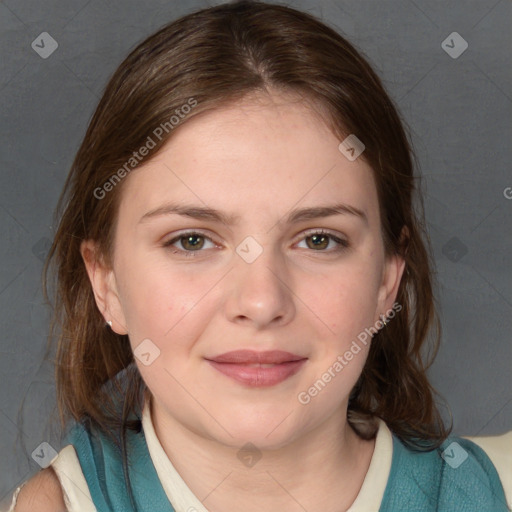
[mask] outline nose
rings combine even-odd
[[[226,314],[231,322],[250,325],[259,330],[271,326],[284,326],[292,320],[296,312],[291,280],[284,260],[277,251],[273,251],[269,248],[265,248],[259,257],[252,264],[237,256],[235,266],[229,276],[230,284],[230,291],[226,304]]]

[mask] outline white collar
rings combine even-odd
[[[171,463],[155,433],[150,411],[149,400],[147,400],[144,406],[142,417],[142,424],[150,455],[163,488],[169,500],[172,504],[176,512],[188,512],[195,509],[195,512],[209,512],[192,492]],[[369,468],[357,497],[347,512],[378,512],[387,483],[391,467],[392,455],[392,435],[384,421],[380,420],[379,427],[376,438],[375,445]]]

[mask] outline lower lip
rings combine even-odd
[[[306,359],[282,363],[269,367],[254,366],[232,363],[220,363],[209,360],[208,361],[213,367],[221,373],[247,386],[254,387],[267,387],[276,385],[284,381],[297,373],[306,361]]]

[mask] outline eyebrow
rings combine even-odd
[[[167,203],[144,214],[138,222],[141,223],[148,221],[153,218],[168,215],[178,215],[191,218],[198,220],[207,220],[230,225],[238,223],[240,219],[240,215],[231,215],[211,208],[193,205],[181,205],[173,203]],[[331,205],[295,209],[288,213],[284,221],[285,224],[294,224],[306,220],[310,220],[337,215],[350,215],[360,219],[366,224],[368,224],[368,218],[364,211],[349,205],[342,203]],[[277,223],[283,224],[282,219]]]
[[[144,214],[138,223],[141,223],[156,217],[175,214],[200,220],[208,220],[228,224],[234,224],[238,222],[240,216],[230,215],[211,208],[192,205],[181,205],[173,203],[167,203]]]
[[[300,221],[332,216],[341,214],[354,216],[360,219],[366,224],[368,224],[368,218],[364,211],[349,205],[342,203],[324,206],[304,208],[292,210],[287,217],[285,222],[290,224],[300,222]]]

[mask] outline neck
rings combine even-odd
[[[156,434],[165,452],[178,472],[191,490],[211,512],[233,510],[233,503],[244,503],[244,511],[277,510],[282,512],[340,510],[348,509],[357,496],[369,466],[375,441],[365,441],[358,437],[346,420],[346,408],[332,415],[327,421],[290,443],[277,449],[261,451],[257,454],[262,456],[256,463],[245,466],[238,460],[239,448],[227,446],[192,432],[162,413],[158,408],[152,407],[152,419]]]

